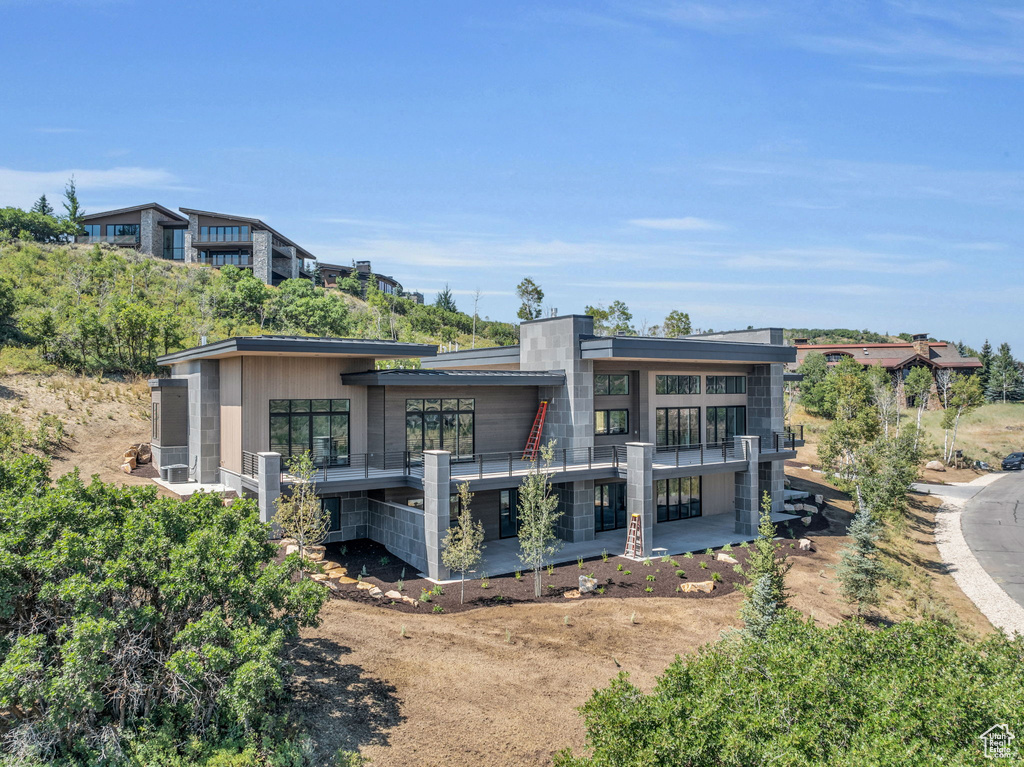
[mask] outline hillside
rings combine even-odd
[[[287,280],[278,287],[265,286],[247,270],[229,266],[219,269],[176,263],[142,256],[134,251],[106,246],[52,245],[12,241],[0,246],[0,342],[6,342],[2,360],[7,367],[39,372],[61,369],[89,373],[149,374],[155,372],[157,356],[196,345],[204,335],[210,342],[237,335],[276,334],[378,338],[435,344],[491,346],[516,343],[516,328],[513,324],[477,319],[475,338],[471,315],[384,294],[371,285],[362,297],[316,287],[308,280]]]

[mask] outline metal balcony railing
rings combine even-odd
[[[804,439],[803,428],[803,424],[792,427],[782,432],[774,432],[772,436],[773,438],[773,444],[776,451],[794,450],[803,444]]]
[[[140,244],[140,235],[102,235],[98,236],[86,235],[76,235],[74,241],[79,244],[88,244],[105,243],[117,245],[135,247]]]
[[[711,463],[725,463],[731,461],[738,461],[746,459],[745,450],[738,451],[734,442],[713,443],[690,445],[656,446],[654,460],[656,466],[682,467],[692,465],[703,465]]]
[[[200,253],[197,258],[197,262],[201,264],[220,267],[229,265],[238,266],[248,266],[252,265],[252,257],[248,254],[219,254],[215,252],[213,253]]]
[[[252,242],[252,232],[224,232],[204,233],[200,232],[193,239],[193,243],[221,243]]]
[[[258,479],[259,473],[259,468],[258,457],[254,452],[242,451],[242,475]]]

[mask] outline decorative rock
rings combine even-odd
[[[328,580],[324,581],[324,585],[326,585],[330,591],[335,592],[340,592],[340,586],[336,583],[332,581]]]
[[[331,573],[332,577],[338,576],[347,575],[347,569],[337,563],[328,561],[323,563],[323,567],[325,571]]]
[[[579,575],[579,585],[578,592],[581,594],[589,593],[595,590],[598,582],[596,578],[592,578],[584,575]]]
[[[798,549],[802,551],[813,551],[812,543],[809,539],[805,538],[801,538],[798,542]]]
[[[140,464],[145,464],[150,463],[152,456],[151,446],[147,443],[144,443],[138,446],[137,461]]]
[[[305,559],[312,562],[321,562],[324,558],[324,552],[312,552],[307,549],[304,555]]]
[[[816,505],[820,506],[824,504],[824,496],[821,494],[816,494],[814,497],[814,501]]]
[[[684,593],[700,592],[709,593],[713,591],[715,586],[714,581],[704,581],[700,582],[694,582],[681,584],[680,591]]]
[[[805,516],[801,520],[805,526],[809,526],[810,525],[812,520],[811,516]]]
[[[571,591],[564,592],[563,596],[568,599],[577,599],[581,597],[581,592],[578,590],[569,590]]]
[[[309,545],[305,547],[307,553],[312,554],[318,553],[322,555],[326,555],[326,547],[323,545]]]
[[[285,556],[298,552],[299,548],[297,544],[292,543],[285,546]]]
[[[401,599],[402,601],[413,606],[417,606],[418,604],[417,600],[411,597],[402,594]]]
[[[296,539],[287,537],[282,537],[279,542],[279,545],[283,546],[294,545],[298,543]]]
[[[135,458],[138,454],[137,448],[131,447],[123,454],[125,459],[131,458]]]
[[[329,576],[325,574],[321,573],[314,573],[309,575],[310,579],[319,582],[326,581]]]
[[[719,552],[716,556],[716,560],[730,564],[738,564],[738,560],[726,553]]]
[[[384,598],[384,593],[379,587],[374,586],[368,590],[369,596],[376,598]]]
[[[925,465],[925,469],[940,472],[945,472],[946,468],[940,461],[934,460],[929,462]]]
[[[401,600],[402,596],[401,593],[395,590],[390,590],[384,593],[384,595],[387,598],[394,600]]]
[[[356,579],[345,576],[336,577],[337,582],[340,584],[351,584],[360,583]],[[332,573],[331,577],[333,578],[335,577]]]
[[[370,590],[378,587],[374,584],[370,583],[366,581],[357,581],[357,588],[361,590]]]
[[[123,463],[120,468],[126,474],[131,474],[133,468],[130,463]]]
[[[795,506],[793,504],[789,503],[784,503],[783,511],[788,512],[792,512],[795,510]]]

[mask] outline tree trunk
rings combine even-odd
[[[536,598],[540,598],[542,590],[541,575],[541,570],[538,568],[534,568],[535,596]]]
[[[465,572],[464,569],[461,573],[461,587],[460,600],[460,604],[464,604],[464,598],[465,576]]]

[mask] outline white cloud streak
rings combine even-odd
[[[43,193],[54,199],[62,194],[68,180],[73,176],[77,185],[79,196],[84,197],[98,190],[139,189],[176,189],[176,177],[166,170],[135,167],[117,167],[109,169],[70,169],[51,171],[26,171],[0,167],[0,205],[29,206]]]
[[[683,217],[679,218],[643,218],[629,220],[630,224],[637,227],[649,229],[675,231],[709,231],[726,229],[722,224],[706,219],[695,217]]]

